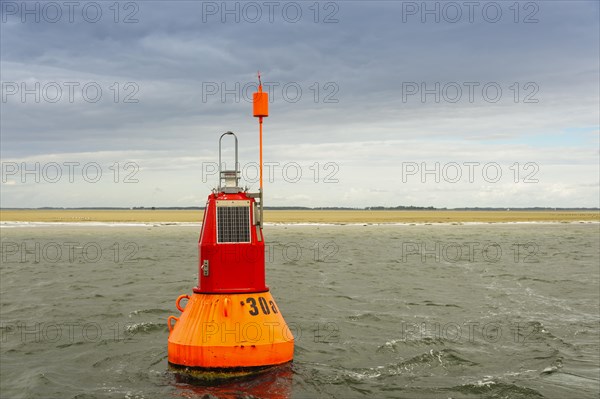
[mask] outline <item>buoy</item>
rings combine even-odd
[[[260,186],[258,194],[239,187],[238,139],[234,133],[229,131],[219,137],[219,184],[207,198],[199,242],[199,281],[192,294],[179,296],[176,301],[176,307],[182,314],[168,317],[168,361],[171,368],[195,377],[212,379],[246,375],[293,361],[294,338],[265,282],[265,260],[263,226],[262,143],[262,119],[268,116],[268,93],[263,92],[259,74],[258,92],[253,95],[253,115],[259,118]],[[233,136],[235,149],[234,169],[222,170],[221,154],[223,138]]]

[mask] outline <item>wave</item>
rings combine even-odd
[[[484,380],[470,383],[447,389],[449,391],[457,391],[464,394],[474,394],[481,398],[513,398],[517,399],[522,398],[544,398],[544,395],[533,389],[512,384],[509,383],[497,382],[493,380]]]

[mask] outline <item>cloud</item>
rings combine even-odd
[[[252,116],[250,98],[259,68],[272,101],[265,125],[265,159],[276,163],[271,199],[273,205],[334,206],[411,205],[462,206],[598,206],[598,185],[599,61],[598,2],[520,4],[518,11],[501,2],[497,22],[490,6],[478,2],[471,15],[463,3],[433,3],[434,13],[426,13],[421,2],[341,2],[313,3],[283,2],[270,9],[262,3],[218,2],[121,2],[118,12],[101,2],[99,20],[78,6],[71,16],[66,8],[58,20],[40,4],[37,16],[2,6],[0,43],[2,95],[0,124],[4,187],[1,206],[146,206],[196,205],[214,184],[209,169],[216,159],[217,137],[228,129],[238,133],[244,165],[257,161],[257,122]],[[498,163],[507,177],[513,165],[538,164],[541,182],[529,186],[508,181],[495,183],[402,182],[403,161],[431,167],[456,162]],[[105,179],[91,186],[80,176],[79,182],[44,183],[43,166],[53,162],[98,163]],[[138,166],[138,184],[109,183],[116,162],[122,177],[127,163]],[[301,165],[302,179],[294,184],[288,181],[295,164]],[[41,165],[22,183],[21,171]],[[321,181],[333,173],[339,183]],[[38,172],[40,183],[30,180]]]

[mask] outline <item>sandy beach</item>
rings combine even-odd
[[[265,210],[265,223],[330,223],[334,224],[357,223],[456,223],[469,222],[492,223],[515,222],[561,222],[600,221],[600,212],[596,211],[454,211],[437,210],[427,211],[317,210]],[[202,222],[203,210],[14,210],[0,210],[0,222],[60,222],[64,223],[99,222],[120,222],[124,223],[147,222]]]

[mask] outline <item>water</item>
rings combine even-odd
[[[97,226],[40,225],[2,228],[1,307],[1,398],[166,398],[170,397],[363,398],[597,398],[600,391],[600,287],[600,226],[596,223],[574,224],[522,224],[426,225],[267,226],[267,282],[296,339],[294,364],[245,380],[214,386],[194,385],[177,377],[167,370],[167,316],[178,313],[173,304],[178,295],[189,292],[196,283],[198,226],[183,225]]]

